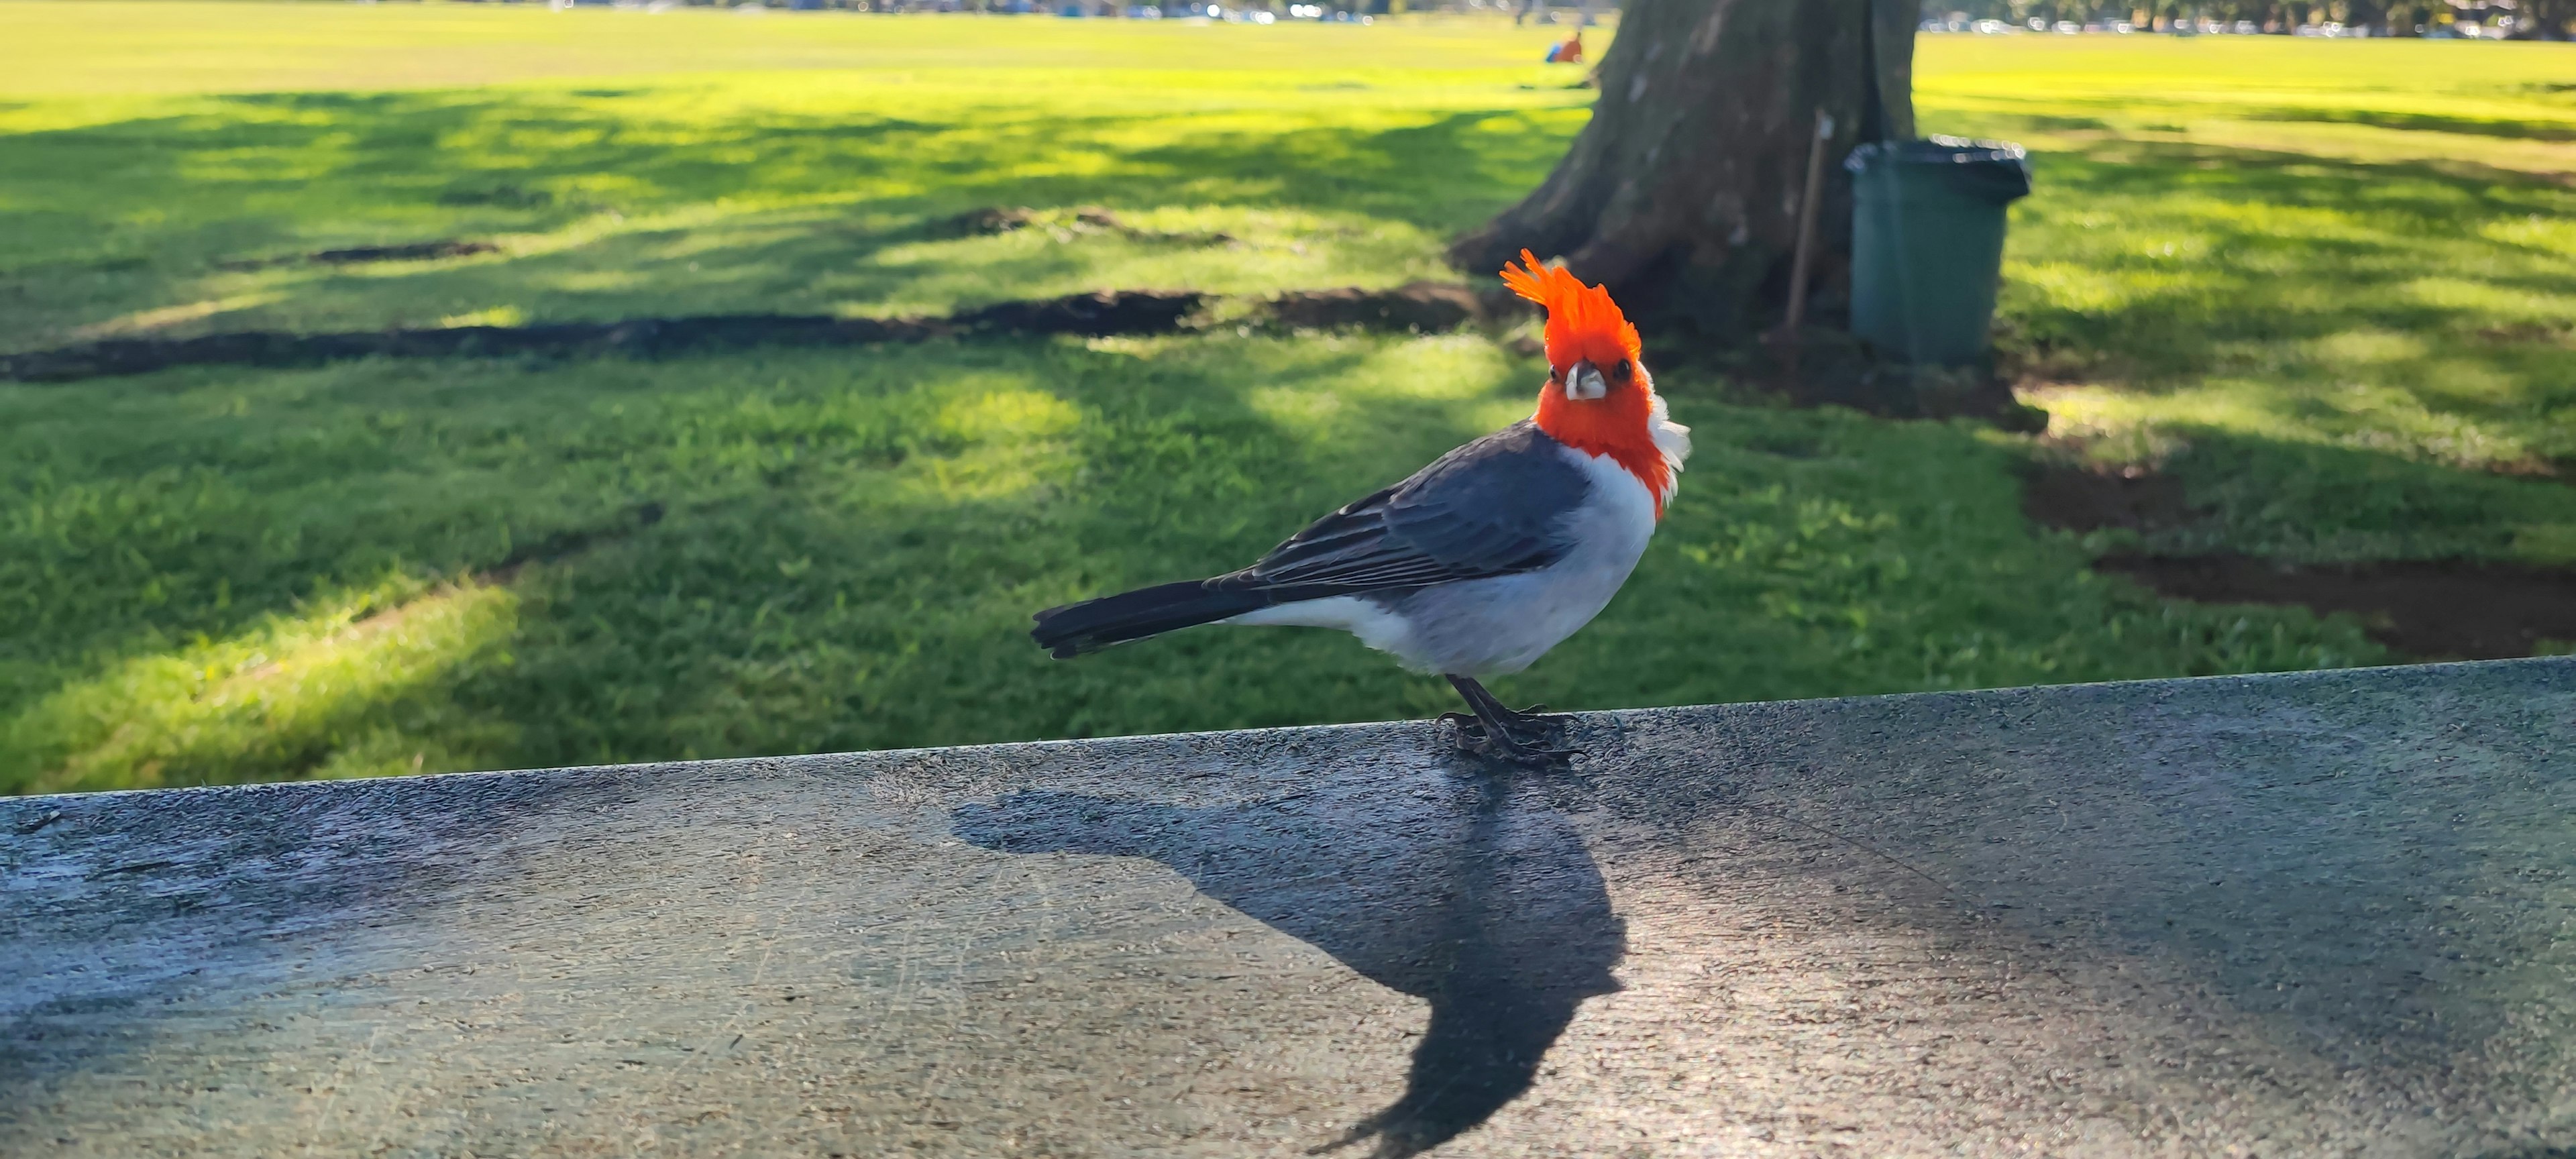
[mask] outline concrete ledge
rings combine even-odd
[[[2576,660],[2531,661],[1592,715],[1576,773],[1493,778],[1454,763],[1419,724],[0,801],[0,1155],[1300,1155],[1321,1148],[1376,1155],[2163,1154],[2561,1156],[2576,1130]]]

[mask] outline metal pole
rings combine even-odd
[[[1833,118],[1821,108],[1816,111],[1816,133],[1811,145],[1804,188],[1802,192],[1789,295],[1783,324],[1771,339],[1778,349],[1781,368],[1793,390],[1800,377],[1801,332],[1811,271],[1814,225],[1819,207],[1824,155],[1834,127]]]
[[[1816,131],[1811,146],[1800,210],[1791,281],[1784,329],[1793,342],[1802,324],[1811,272],[1814,227],[1819,207],[1824,158],[1836,124],[1830,114],[1819,108],[1816,114]]]

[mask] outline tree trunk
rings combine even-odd
[[[1593,118],[1549,177],[1524,201],[1453,244],[1450,257],[1468,272],[1489,273],[1525,247],[1544,258],[1561,257],[1579,277],[1608,284],[1629,313],[1662,341],[1708,344],[1738,340],[1779,313],[1785,297],[1810,146],[1819,110],[1833,117],[1823,209],[1817,230],[1819,290],[1841,286],[1849,245],[1849,184],[1837,162],[1858,142],[1913,135],[1910,82],[1917,0],[1633,0],[1602,63]]]

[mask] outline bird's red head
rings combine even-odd
[[[1640,336],[1602,286],[1587,286],[1566,270],[1543,265],[1525,248],[1519,265],[1507,263],[1500,275],[1515,293],[1546,308],[1545,349],[1552,374],[1540,394],[1535,423],[1561,443],[1595,456],[1608,455],[1642,481],[1656,497],[1658,515],[1671,487],[1675,467],[1653,436],[1662,408],[1642,361]]]

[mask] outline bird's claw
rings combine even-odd
[[[1553,743],[1561,739],[1567,718],[1536,715],[1535,708],[1530,711],[1510,714],[1497,730],[1470,713],[1444,712],[1438,719],[1454,727],[1457,749],[1471,755],[1529,765],[1555,764],[1586,753],[1582,749],[1556,748]]]

